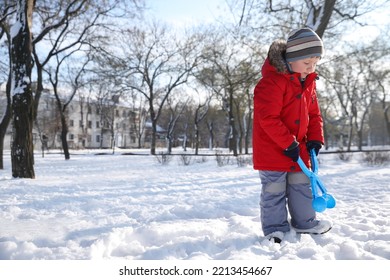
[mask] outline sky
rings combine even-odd
[[[225,0],[155,0],[147,0],[146,2],[150,9],[150,13],[156,17],[161,19],[175,26],[190,26],[194,24],[207,23],[215,22],[216,18],[226,10],[226,4]]]
[[[148,7],[150,7],[150,13],[157,18],[161,19],[174,26],[179,27],[185,27],[195,25],[202,23],[215,23],[220,15],[226,15],[230,13],[225,0],[146,0]],[[361,38],[365,38],[365,41],[374,39],[380,35],[380,30],[384,25],[389,23],[389,17],[390,9],[385,8],[371,13],[363,17],[368,19],[362,21],[364,22],[363,26],[356,25],[353,29],[346,30],[345,35],[345,40],[352,42],[357,42],[361,41]]]

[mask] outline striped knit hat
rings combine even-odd
[[[286,54],[286,58],[287,62],[290,62],[307,58],[314,57],[320,57],[324,54],[324,49],[323,44],[321,39],[314,31],[309,28],[300,28],[302,29],[293,30],[289,35],[287,42]]]

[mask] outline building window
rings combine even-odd
[[[69,134],[69,140],[74,140],[74,135],[73,134]]]
[[[100,143],[100,135],[96,135],[96,142],[99,143]]]
[[[88,121],[88,128],[92,128],[92,121]]]
[[[96,123],[96,128],[100,128],[100,122],[98,120]]]
[[[72,127],[74,126],[74,121],[71,119],[69,122],[69,126]]]

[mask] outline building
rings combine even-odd
[[[68,127],[67,140],[70,149],[107,149],[115,147],[124,148],[135,148],[146,145],[145,140],[145,122],[140,117],[137,111],[121,103],[118,96],[108,99],[98,99],[74,98],[65,111],[65,116]],[[33,141],[35,150],[48,149],[62,149],[61,134],[62,129],[61,120],[61,116],[54,95],[48,91],[44,91],[40,99],[37,117],[33,130]],[[6,150],[11,146],[12,128],[12,124],[9,125],[7,134],[4,140],[4,146]],[[0,116],[4,111],[5,101],[5,92],[0,92]]]

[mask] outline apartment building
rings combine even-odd
[[[145,121],[140,118],[138,112],[120,101],[118,96],[111,99],[100,99],[74,98],[65,111],[65,116],[68,126],[67,141],[70,149],[97,149],[95,148],[107,149],[115,147],[126,148],[136,148],[145,146],[145,129]],[[44,147],[46,149],[62,149],[61,134],[62,128],[60,115],[54,95],[47,90],[41,95],[38,111],[37,120],[34,124],[33,133],[34,150],[40,150]],[[11,123],[4,141],[4,146],[6,150],[11,145],[12,129]],[[5,92],[0,92],[0,116],[4,112],[5,100]]]

